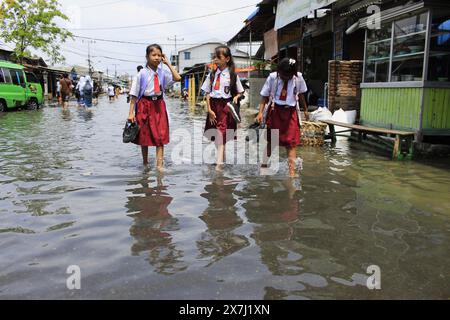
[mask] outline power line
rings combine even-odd
[[[162,0],[159,0],[156,2],[161,3],[165,3],[175,5],[181,5],[193,7],[204,8],[213,9],[213,7],[209,7],[207,6],[183,2],[166,1]],[[102,3],[84,6],[79,7],[82,9],[86,8],[90,8],[104,6],[117,4],[122,2],[126,2],[128,1],[120,0],[118,1],[113,1]],[[218,7],[214,8],[215,9]]]
[[[119,0],[121,1],[113,1],[102,3],[90,5],[84,6],[79,7],[82,9],[86,8],[90,8],[102,6],[115,4],[123,2],[127,2],[123,0]]]
[[[118,52],[102,49],[97,48],[94,50],[104,52],[108,54],[116,54],[122,56],[127,56],[137,58],[141,58],[145,55],[134,55],[126,53]],[[76,50],[78,50],[78,48],[75,48],[66,44],[64,46],[71,49]]]
[[[97,55],[93,56],[90,57],[94,58],[102,58],[119,61],[124,62],[137,63],[141,63],[144,61],[139,61],[129,60],[117,58],[106,56],[100,55]],[[64,48],[61,49],[63,50],[80,56],[85,57],[86,53],[75,52],[75,51]]]
[[[135,42],[120,40],[104,39],[98,38],[88,37],[73,35],[73,37],[81,39],[86,39],[100,41],[104,42],[119,43],[128,44],[141,45],[145,45],[145,46],[149,45],[149,42],[144,43],[142,42]],[[196,43],[187,43],[184,45],[197,45],[202,43],[203,42],[200,42]],[[157,44],[164,45],[172,45],[174,44],[168,43],[159,43]]]
[[[251,5],[249,5],[237,8],[222,11],[203,15],[193,17],[174,20],[169,21],[159,22],[148,24],[130,26],[112,27],[106,27],[88,28],[84,28],[74,29],[77,30],[112,30],[123,29],[138,28],[158,25],[175,23],[180,22],[188,21],[203,18],[218,15],[226,13],[232,12],[251,7],[255,7],[257,5],[255,4]]]

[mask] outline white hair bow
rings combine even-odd
[[[291,65],[295,65],[296,61],[297,60],[291,59],[289,61],[290,66]]]

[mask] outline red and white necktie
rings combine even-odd
[[[154,75],[154,94],[160,94],[161,91],[160,86],[158,75],[156,72]]]
[[[219,72],[218,76],[217,76],[214,88],[215,92],[216,91],[220,90],[220,84],[221,72]]]
[[[284,81],[284,84],[282,90],[280,94],[279,100],[282,101],[286,101],[287,97],[288,82],[286,81]]]

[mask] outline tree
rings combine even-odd
[[[73,38],[72,33],[58,26],[54,21],[59,18],[68,22],[69,18],[60,11],[60,5],[58,0],[3,0],[0,6],[0,36],[5,42],[15,44],[14,53],[20,63],[22,63],[25,56],[27,56],[27,49],[32,48],[40,50],[49,56],[53,64],[64,61],[64,57],[60,53],[60,44],[65,42],[69,38]]]

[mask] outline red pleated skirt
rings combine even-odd
[[[288,147],[295,147],[301,144],[300,134],[301,135],[297,111],[295,107],[286,108],[283,106],[278,106],[276,104],[274,108],[270,108],[268,113],[266,122],[268,129],[274,129],[279,129],[279,146]],[[269,130],[268,134],[269,134],[268,138],[270,142],[270,130]]]
[[[141,98],[138,103],[136,113],[136,120],[139,126],[139,132],[136,138],[133,142],[134,143],[141,146],[155,146],[160,147],[168,144],[170,139],[168,117],[166,106],[164,99],[153,101],[145,98]]]
[[[216,115],[217,124],[212,125],[209,120],[209,113],[206,119],[205,132],[204,136],[213,141],[219,144],[220,140],[224,145],[228,141],[235,139],[235,132],[237,128],[237,124],[232,115],[227,104],[231,99],[218,99],[210,98],[210,105],[212,110]],[[227,130],[233,130],[232,133],[227,134]],[[210,130],[215,129],[217,130]]]

